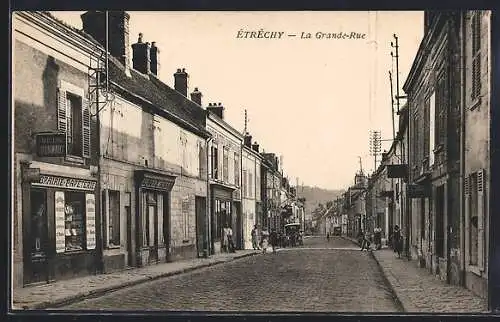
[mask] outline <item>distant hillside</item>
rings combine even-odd
[[[298,197],[304,197],[306,200],[305,209],[306,213],[306,217],[310,218],[312,211],[319,205],[317,204],[321,203],[325,206],[328,201],[332,201],[341,196],[344,191],[342,190],[332,190],[324,189],[316,187],[304,186],[299,186],[297,193]]]

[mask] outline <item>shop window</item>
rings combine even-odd
[[[142,225],[143,243],[143,247],[155,246],[155,226],[156,228],[155,222],[156,210],[157,206],[155,193],[149,192],[144,194],[145,201],[142,214]]]
[[[64,195],[65,205],[64,209],[65,217],[65,251],[77,251],[85,249],[85,194],[78,192],[65,192]]]
[[[57,115],[58,121],[58,130],[66,134],[66,153],[71,156],[90,158],[90,111],[88,101],[84,96],[83,90],[68,83],[62,82],[58,92],[58,111]]]
[[[108,217],[109,215],[108,230],[108,246],[111,247],[120,246],[120,191],[109,191],[109,212]]]
[[[223,201],[216,199],[215,202],[215,213],[216,217],[214,230],[216,239],[221,239],[222,235],[223,228],[227,225],[231,226],[232,219],[231,206],[231,201]]]

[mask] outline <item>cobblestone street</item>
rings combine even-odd
[[[304,247],[283,249],[274,254],[258,255],[172,277],[160,279],[117,291],[98,298],[85,300],[66,307],[63,309],[174,310],[242,311],[374,312],[396,312],[400,310],[376,262],[368,252],[362,252],[349,241],[339,238],[334,238],[328,242],[323,238],[314,237],[305,239]]]

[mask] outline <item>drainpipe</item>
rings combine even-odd
[[[461,284],[465,286],[465,254],[466,250],[465,239],[465,206],[464,187],[465,165],[465,121],[466,99],[466,92],[465,88],[466,82],[466,74],[465,70],[466,62],[466,57],[465,40],[462,38],[465,36],[466,14],[464,11],[460,18],[460,31],[459,35],[460,47],[461,53],[460,51],[461,58],[459,61],[462,66],[459,70],[461,71],[461,86],[460,121],[460,173],[459,177],[460,187],[459,189],[460,193],[460,205],[461,231],[460,235],[461,239],[461,264],[462,268],[461,277]]]
[[[206,213],[206,233],[205,242],[206,244],[204,248],[203,253],[204,258],[208,258],[212,250],[211,247],[211,224],[210,220],[211,216],[210,212],[211,208],[210,206],[211,204],[210,182],[209,171],[210,148],[209,144],[213,141],[213,137],[208,137],[206,140],[206,154],[207,158],[206,163],[206,176],[207,190]]]

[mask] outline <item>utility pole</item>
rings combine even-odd
[[[247,133],[247,128],[248,120],[247,111],[245,108],[244,113],[244,129],[243,134],[246,135]]]
[[[391,42],[391,47],[395,48],[395,53],[396,51],[395,57],[391,51],[391,55],[396,61],[396,96],[397,112],[399,113],[400,108],[400,104],[399,99],[400,99],[399,90],[399,70],[398,65],[399,55],[399,51],[398,38],[396,34],[393,34],[394,40],[395,38],[395,43]]]
[[[394,113],[395,115],[394,106],[394,101],[393,86],[392,77],[392,73],[390,70],[389,72],[390,87],[391,93],[391,108],[392,114],[391,112],[392,118],[392,123],[393,137],[393,141],[395,138],[395,118]]]

